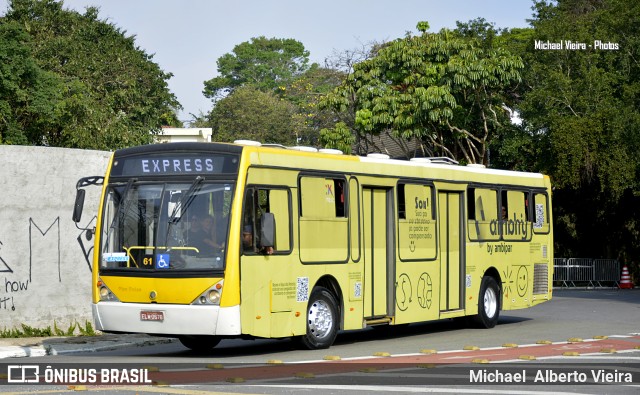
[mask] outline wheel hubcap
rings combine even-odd
[[[316,301],[311,306],[309,310],[308,317],[309,330],[312,335],[318,338],[323,338],[329,334],[333,325],[333,319],[331,310],[325,302],[321,301]]]
[[[485,313],[488,318],[493,318],[496,313],[497,309],[497,297],[495,291],[491,288],[487,288],[484,295],[484,307]]]

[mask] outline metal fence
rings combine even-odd
[[[553,277],[554,285],[562,287],[578,287],[582,286],[591,287],[617,287],[620,281],[621,275],[620,263],[616,260],[612,259],[570,258],[554,258],[554,275]]]

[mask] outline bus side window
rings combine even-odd
[[[349,195],[346,189],[346,180],[342,178],[328,178],[323,176],[309,175],[302,175],[299,179],[298,197],[299,205],[299,238],[300,258],[303,263],[324,262],[346,263],[349,256],[349,224],[345,208]]]
[[[398,199],[397,197],[398,205],[398,218],[401,219],[406,219],[406,214],[405,193],[405,184],[399,183],[397,186],[397,191]]]
[[[549,208],[548,197],[546,194],[538,193],[534,193],[533,204],[534,202],[533,211],[533,229],[534,233],[543,234],[550,232],[549,217]]]
[[[288,189],[249,188],[246,193],[243,217],[242,236],[243,251],[250,254],[255,253],[284,253],[291,251],[290,225],[291,221],[290,208],[290,193]],[[271,233],[262,233],[268,228],[273,229]],[[273,240],[266,240],[267,236]]]
[[[258,250],[257,246],[258,246],[256,234],[257,216],[256,218],[257,208],[257,201],[258,191],[250,187],[246,192],[244,204],[244,208],[241,235],[242,248],[244,253],[256,253]]]
[[[503,190],[502,193],[504,197],[502,206],[508,208],[508,213],[507,217],[503,218],[503,223],[501,226],[503,239],[511,241],[527,241],[531,239],[531,223],[527,221],[528,216],[527,197],[529,192],[514,190]]]
[[[473,187],[467,188],[467,212],[469,239],[475,241],[479,241],[500,240],[500,230],[496,223],[501,219],[498,212],[498,190],[485,188]]]
[[[507,190],[502,190],[501,193],[500,214],[501,218],[499,219],[505,220],[509,218],[509,203],[508,194]]]
[[[398,253],[401,260],[406,261],[424,261],[437,259],[437,238],[435,234],[437,227],[437,219],[435,215],[434,199],[435,189],[432,185],[413,182],[401,182],[397,184],[398,204],[398,221],[397,225],[398,239]]]
[[[336,217],[346,217],[345,212],[345,202],[344,179],[334,179],[335,195],[335,209]]]
[[[476,219],[476,215],[475,192],[475,188],[471,187],[470,186],[467,190],[467,208],[468,220],[474,220]]]

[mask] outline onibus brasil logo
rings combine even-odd
[[[50,365],[43,366],[37,365],[7,365],[7,383],[12,384],[126,384],[152,384],[147,368],[94,368],[62,367],[54,367]]]

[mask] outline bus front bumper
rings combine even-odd
[[[165,335],[205,335],[236,336],[241,334],[240,313],[239,305],[230,307],[157,304],[149,304],[110,302],[99,302],[92,304],[92,313],[98,330],[109,332],[141,333]]]

